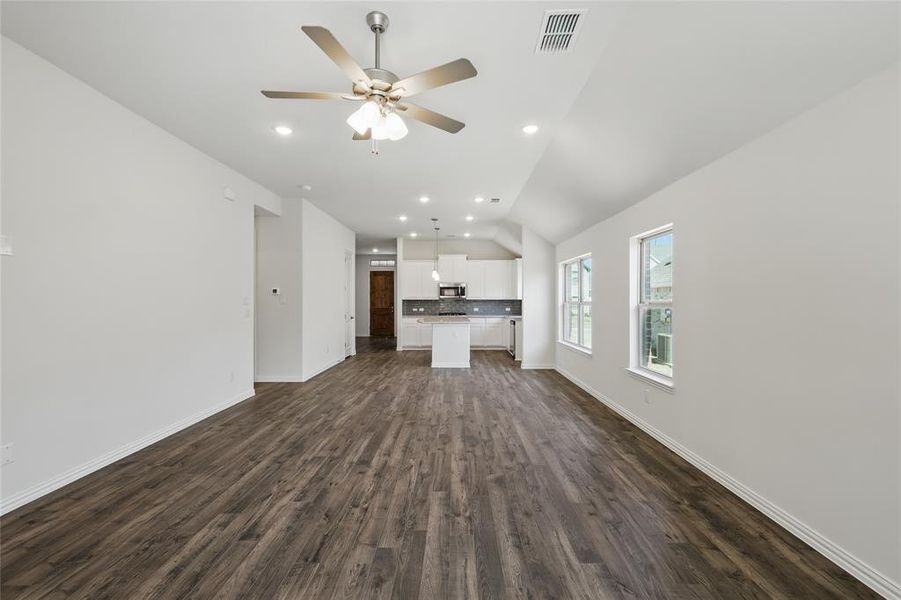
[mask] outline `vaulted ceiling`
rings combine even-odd
[[[440,217],[444,233],[492,239],[509,219],[526,225],[555,242],[633,203],[762,134],[804,110],[897,61],[899,5],[892,3],[745,2],[697,3],[386,2],[383,7],[354,2],[4,2],[2,6],[2,33],[170,132],[284,197],[305,197],[358,232],[364,244],[430,229],[428,217]],[[469,58],[479,71],[478,77],[421,94],[417,102],[468,124],[455,136],[412,121],[405,140],[383,143],[379,156],[371,156],[368,143],[351,141],[345,119],[358,105],[339,102],[268,100],[259,94],[259,89],[350,91],[346,78],[299,29],[302,24],[328,27],[363,67],[373,64],[373,39],[363,19],[375,7],[387,12],[392,22],[383,40],[382,64],[402,77],[461,57]],[[569,55],[536,55],[534,49],[545,9],[588,7],[579,38]],[[282,138],[270,129],[277,124],[291,125],[295,134]],[[527,123],[539,124],[539,134],[525,137],[520,128]],[[474,204],[474,196],[501,198],[500,204]]]

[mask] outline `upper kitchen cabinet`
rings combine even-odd
[[[439,255],[438,260],[438,269],[441,282],[454,283],[467,283],[468,267],[467,255]]]
[[[467,266],[467,298],[474,299],[517,299],[516,266],[514,260],[469,260]]]
[[[466,291],[468,299],[479,299],[484,297],[484,270],[483,261],[473,260],[468,260],[466,266],[466,276],[464,281],[467,287]]]
[[[401,298],[406,299],[438,299],[438,283],[432,279],[431,274],[434,267],[434,262],[430,260],[403,260],[399,266]]]

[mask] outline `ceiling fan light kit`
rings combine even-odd
[[[403,79],[398,78],[393,72],[381,68],[380,56],[381,36],[387,29],[389,21],[384,13],[373,11],[366,15],[366,22],[375,37],[375,66],[363,70],[327,29],[317,26],[303,26],[302,30],[352,81],[352,93],[261,91],[265,97],[277,99],[345,100],[364,102],[345,122],[354,130],[353,140],[373,140],[373,153],[378,154],[376,142],[382,140],[396,141],[404,138],[408,132],[406,124],[398,113],[451,133],[458,133],[466,124],[409,102],[407,98],[424,91],[473,77],[478,73],[468,59],[459,59]]]

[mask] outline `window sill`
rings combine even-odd
[[[556,340],[558,344],[573,351],[580,353],[584,355],[591,356],[592,352],[591,350],[580,346],[575,345],[571,343],[559,340]]]
[[[655,374],[646,370],[634,368],[626,368],[625,371],[631,376],[641,380],[670,393],[675,393],[675,388],[671,379],[661,376]]]

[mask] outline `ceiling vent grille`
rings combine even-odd
[[[581,23],[586,9],[546,10],[545,12],[536,48],[536,54],[561,54],[570,52],[581,27]]]

